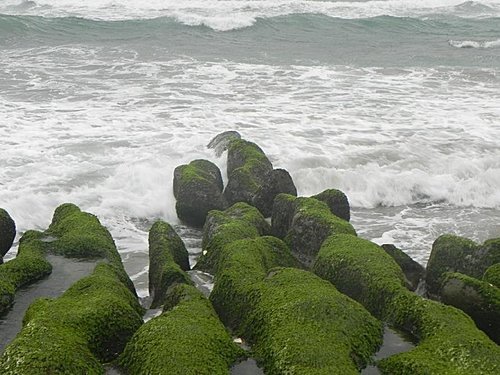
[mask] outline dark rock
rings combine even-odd
[[[385,251],[385,252],[391,256],[401,268],[408,282],[409,288],[410,290],[415,291],[417,288],[421,279],[423,278],[425,271],[424,267],[417,262],[412,259],[412,258],[392,244],[384,244],[381,246]]]
[[[350,207],[348,199],[346,195],[342,191],[334,189],[328,189],[318,194],[311,197],[324,202],[327,204],[333,214],[347,221],[351,220],[350,219]]]
[[[297,196],[297,190],[293,181],[288,171],[281,169],[274,169],[269,175],[267,180],[260,187],[253,199],[253,205],[258,208],[265,217],[269,217],[272,215],[273,201],[276,196],[281,193]]]
[[[177,200],[176,205],[177,214],[180,219],[188,224],[199,227],[203,225],[209,211],[214,209],[221,210],[226,207],[226,202],[222,194],[223,184],[221,174],[219,168],[214,164],[206,160],[194,160],[190,164],[177,167],[174,172],[174,181],[173,183],[174,195]]]
[[[432,296],[437,294],[442,282],[442,275],[447,272],[459,272],[472,277],[480,279],[487,268],[496,263],[500,263],[500,239],[491,239],[480,245],[468,239],[452,235],[442,235],[433,243],[431,254],[427,265],[426,274],[426,280],[427,292]]]
[[[446,273],[444,279],[440,292],[440,297],[443,303],[451,305],[462,310],[472,317],[478,327],[482,330],[494,341],[500,345],[500,289],[487,282],[478,280],[469,276],[458,273]]]
[[[315,258],[324,240],[329,236],[334,234],[343,233],[355,235],[356,233],[350,223],[342,219],[331,213],[329,208],[325,203],[313,198],[309,198],[301,197],[297,198],[286,194],[280,194],[275,199],[272,221],[272,230],[273,234],[279,237],[286,233],[283,238],[285,242],[289,245],[294,256],[305,265],[309,266]]]
[[[207,148],[214,149],[217,157],[221,156],[223,152],[227,150],[232,140],[237,139],[241,139],[241,135],[236,131],[228,131],[221,133],[216,136],[211,140],[207,146]]]
[[[0,262],[3,257],[8,251],[11,247],[15,238],[16,232],[16,228],[14,220],[10,216],[6,210],[0,208]]]

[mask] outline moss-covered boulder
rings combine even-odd
[[[268,177],[256,193],[252,201],[253,205],[258,208],[264,217],[271,217],[274,199],[277,195],[282,193],[297,196],[297,190],[290,174],[285,169],[275,169],[270,172]]]
[[[425,268],[417,262],[413,260],[410,256],[405,253],[392,244],[383,244],[381,246],[387,254],[391,256],[401,268],[408,282],[408,286],[410,290],[415,291],[423,278],[425,273]]]
[[[219,257],[222,250],[226,245],[236,240],[247,238],[254,238],[260,236],[266,235],[270,233],[270,227],[260,212],[256,208],[245,203],[240,202],[235,204],[224,211],[211,211],[208,216],[203,231],[203,238],[202,242],[203,254],[198,260],[195,268],[215,274],[217,270]]]
[[[332,214],[327,204],[314,198],[299,197],[299,198],[284,194],[280,194],[275,199],[272,218],[272,233],[276,236],[284,239],[289,246],[293,254],[306,266],[310,265],[315,258],[324,240],[331,235],[341,233],[345,233],[355,235],[356,233],[354,229],[350,223]]]
[[[500,369],[500,348],[475,326],[474,322],[463,312],[453,307],[425,299],[409,291],[405,288],[403,275],[395,261],[378,246],[365,240],[349,235],[335,235],[325,241],[319,253],[313,269],[318,275],[332,282],[339,290],[360,302],[373,314],[399,329],[413,335],[418,342],[417,346],[412,350],[389,357],[379,362],[378,367],[385,374],[496,374]]]
[[[475,322],[478,328],[482,330],[494,341],[500,345],[500,289],[487,282],[476,279],[469,276],[458,273],[446,273],[439,294],[442,302],[449,305],[456,307],[467,313]]]
[[[16,227],[14,221],[5,209],[0,208],[0,265],[2,262],[3,257],[11,247],[15,238],[16,232]]]
[[[475,278],[481,278],[486,269],[492,265],[500,262],[500,239],[491,239],[480,245],[471,240],[453,235],[442,235],[434,242],[427,266],[426,275],[426,284],[428,293],[432,296],[437,294],[443,279],[443,274],[447,272],[459,272]]]
[[[149,291],[152,298],[151,308],[156,308],[163,304],[167,290],[172,285],[176,283],[181,283],[192,284],[189,277],[184,271],[190,270],[188,254],[187,250],[182,240],[172,227],[172,226],[165,222],[160,220],[154,223],[149,233]]]
[[[207,148],[214,149],[217,157],[220,157],[228,148],[231,142],[236,139],[241,139],[241,135],[236,131],[226,131],[221,133],[216,136],[208,143]]]
[[[234,344],[230,336],[218,318],[210,303],[201,293],[191,286],[178,284],[169,290],[167,298],[171,302],[162,315],[151,320],[142,326],[131,339],[120,359],[119,363],[128,373],[137,375],[162,374],[209,375],[228,374],[230,366],[240,357],[244,355],[243,350]]]
[[[292,267],[297,266],[297,262],[283,241],[271,236],[265,236],[233,241],[220,251],[218,271],[215,277],[214,288],[210,296],[216,310],[225,324],[232,329],[237,331],[249,310],[253,308],[250,296],[256,285],[264,279],[271,268],[276,267]]]
[[[110,263],[100,263],[91,275],[78,281],[60,297],[54,300],[40,299],[31,305],[25,316],[22,330],[0,358],[0,373],[7,375],[69,374],[104,374],[105,370],[100,363],[112,361],[123,349],[126,343],[142,323],[142,310],[136,298],[121,281],[121,276]]]
[[[251,343],[255,358],[263,365],[266,374],[352,374],[357,373],[375,351],[381,340],[381,324],[356,302],[338,292],[334,287],[311,273],[294,268],[272,268],[279,266],[294,266],[296,261],[282,241],[274,237],[260,237],[235,241],[225,247],[215,279],[215,285],[210,297],[221,319],[238,334]]]
[[[485,272],[483,276],[483,280],[497,287],[498,288],[500,288],[500,263],[496,263],[488,268]]]
[[[346,195],[342,191],[335,189],[328,189],[318,194],[311,197],[317,199],[326,203],[332,213],[342,219],[349,221],[350,219],[350,207],[348,199]]]
[[[340,375],[359,374],[360,368],[364,367],[381,343],[382,331],[382,324],[367,312],[360,304],[339,292],[330,284],[310,272],[291,268],[273,270],[256,289],[252,294],[250,303],[253,307],[245,324],[245,336],[253,344],[252,348],[256,357],[262,361],[266,374],[336,374]]]
[[[65,203],[56,208],[49,228],[44,232],[46,244],[45,247],[48,252],[58,255],[75,258],[102,258],[109,262],[132,293],[136,293],[134,286],[125,270],[113,239],[110,233],[100,222],[96,216],[83,211],[77,206],[71,203]]]
[[[28,231],[20,238],[18,253],[16,257],[7,263],[0,265],[0,314],[4,313],[13,303],[16,290],[22,287],[33,283],[49,275],[52,271],[52,266],[45,258],[45,253],[44,244],[41,239],[44,237],[43,233],[35,231]]]
[[[223,183],[220,171],[218,167],[210,161],[200,159],[193,161],[186,165],[178,166],[174,171],[173,189],[176,200],[176,209],[178,217],[187,224],[200,227],[204,224],[207,215],[210,210],[223,210],[227,206],[226,201],[222,193],[223,189]]]

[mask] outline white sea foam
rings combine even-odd
[[[449,43],[452,46],[458,48],[478,48],[482,49],[493,48],[500,48],[500,39],[495,39],[497,40],[485,41],[480,41],[466,40],[460,41],[450,40]]]
[[[270,1],[266,0],[155,0],[144,2],[133,0],[119,0],[111,1],[91,0],[83,2],[72,0],[43,0],[24,2],[17,0],[6,0],[0,6],[0,13],[32,15],[40,15],[50,17],[73,16],[103,20],[115,20],[172,17],[188,25],[204,25],[219,31],[224,31],[251,26],[257,19],[294,14],[318,14],[334,17],[353,19],[387,15],[399,17],[418,17],[444,13],[457,15],[461,17],[498,17],[500,13],[500,0],[484,0],[480,2],[457,0],[423,0],[419,1],[405,0],[343,1],[285,0]]]

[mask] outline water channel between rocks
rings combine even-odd
[[[43,297],[54,298],[58,297],[64,293],[72,284],[91,273],[97,264],[97,261],[77,260],[54,255],[47,255],[46,259],[53,265],[52,273],[47,277],[35,283],[20,289],[16,293],[13,306],[6,314],[0,317],[0,354],[4,349],[14,338],[20,331],[22,327],[22,321],[27,309],[35,299]]]

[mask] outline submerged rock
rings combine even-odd
[[[324,202],[327,204],[331,212],[338,217],[347,221],[350,221],[350,207],[348,199],[346,195],[342,191],[334,189],[328,189],[318,194],[311,197]]]
[[[5,209],[0,208],[0,265],[2,262],[3,256],[8,252],[12,245],[16,235],[16,227],[14,221]]]
[[[182,240],[171,226],[167,223],[161,220],[154,223],[149,233],[149,291],[152,298],[151,308],[156,308],[163,304],[167,290],[171,286],[176,283],[192,284],[189,277],[184,271],[190,270],[189,263],[189,256],[186,248]]]
[[[500,289],[487,282],[475,279],[469,276],[458,273],[446,273],[440,290],[439,295],[443,303],[456,307],[467,313],[475,322],[478,327],[482,330],[494,341],[500,345]]]
[[[410,290],[415,291],[417,288],[425,273],[425,268],[401,250],[395,246],[391,244],[383,244],[381,246],[387,254],[391,256],[401,268],[408,282],[408,286]]]
[[[492,265],[500,262],[500,239],[491,239],[480,245],[471,240],[453,235],[442,235],[434,242],[427,266],[426,275],[426,282],[427,290],[430,295],[437,295],[442,282],[444,273],[449,272],[459,272],[472,277],[481,278],[486,269]]]
[[[240,358],[244,356],[244,352],[234,342],[218,318],[209,301],[195,287],[179,284],[170,289],[166,297],[166,302],[163,313],[159,316],[150,320],[137,331],[128,344],[118,362],[128,373],[136,375],[163,374],[198,374],[202,375],[223,374],[228,374],[230,366]]]
[[[193,161],[187,165],[178,166],[174,171],[174,180],[173,185],[174,195],[176,199],[176,211],[179,218],[188,224],[199,227],[203,225],[209,211],[214,209],[221,210],[226,207],[226,202],[222,193],[223,189],[223,182],[219,168],[214,164],[206,160],[199,159]]]
[[[329,237],[324,243],[313,268],[314,272],[333,283],[339,290],[360,302],[376,316],[416,338],[418,343],[415,349],[389,357],[380,361],[377,366],[383,374],[492,374],[497,374],[500,367],[500,348],[475,326],[474,322],[465,314],[456,308],[423,298],[407,290],[404,284],[404,277],[396,262],[377,245],[351,235],[342,234]]]

